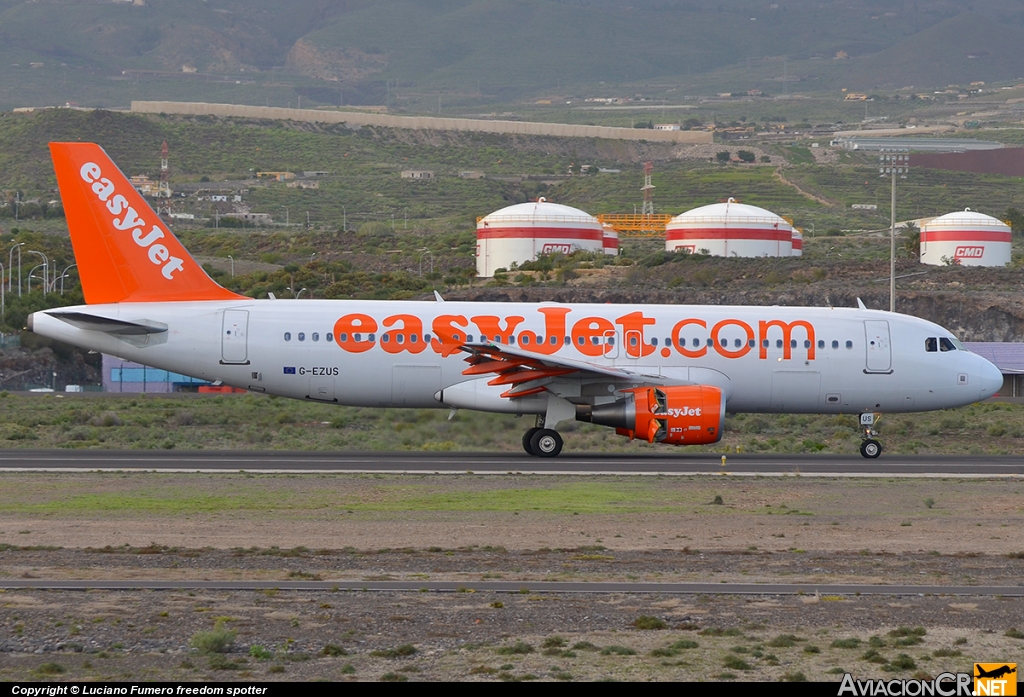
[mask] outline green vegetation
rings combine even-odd
[[[668,624],[662,619],[657,617],[645,615],[641,615],[634,620],[632,624],[636,629],[643,630],[660,630],[668,628]]]
[[[226,628],[222,622],[218,622],[214,629],[210,631],[201,631],[194,634],[190,643],[191,647],[203,653],[223,653],[229,650],[237,636],[237,632]]]
[[[411,644],[403,644],[396,647],[371,651],[370,655],[375,657],[392,658],[399,658],[414,655],[417,651],[416,647]]]

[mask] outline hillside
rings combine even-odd
[[[1024,7],[995,0],[880,3],[868,0],[824,4],[810,0],[779,3],[727,0],[712,5],[678,0],[637,0],[626,5],[605,0],[319,0],[292,4],[281,0],[150,0],[143,6],[109,2],[0,0],[0,109],[71,102],[89,106],[127,106],[131,99],[175,99],[260,104],[382,104],[411,111],[458,110],[477,105],[503,103],[546,95],[620,94],[634,89],[655,97],[758,88],[776,94],[793,90],[873,89],[915,85],[918,89],[974,80],[1011,80],[1024,74],[1024,57],[1017,49],[1024,37]]]

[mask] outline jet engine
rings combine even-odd
[[[616,428],[616,433],[631,438],[641,438],[649,442],[659,442],[677,445],[711,444],[721,440],[725,411],[725,397],[719,388],[706,385],[645,387],[620,390],[628,396],[614,402],[581,409],[576,419]]]

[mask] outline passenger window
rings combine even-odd
[[[838,349],[839,347],[839,343],[837,340],[833,340],[831,345],[833,349]]]
[[[427,334],[423,334],[423,339],[424,343],[430,343],[431,339],[431,335]]]
[[[728,340],[724,338],[722,338],[721,340],[720,338],[720,343],[723,348],[726,348],[728,345]]]
[[[825,345],[825,344],[824,340],[819,340],[818,343],[818,349],[824,349]]]
[[[599,338],[595,336],[596,337],[592,337],[592,344],[595,345],[599,345]]]
[[[768,339],[764,339],[762,342],[762,346],[765,348],[768,348],[770,344],[769,340]]]
[[[804,343],[804,347],[805,349],[809,349],[811,345],[811,341],[809,340],[805,340]]]
[[[671,338],[666,338],[665,341],[665,346],[669,347],[672,346],[672,342]]]
[[[635,336],[631,336],[629,340],[629,344],[634,347],[637,346],[637,339]],[[609,338],[609,343],[611,343],[611,341]]]
[[[564,345],[569,346],[567,345],[571,345],[571,337],[567,336],[565,336],[564,339]]]
[[[693,338],[692,343],[693,347],[695,348],[700,346],[700,341],[697,337]]]
[[[558,341],[556,336],[550,336],[549,341],[550,345],[557,345]]]
[[[614,345],[615,343],[615,338],[614,336],[610,336],[606,338],[606,343],[609,345]]]
[[[937,352],[937,339],[934,337],[930,337],[925,339],[925,348],[926,352]]]
[[[754,339],[750,339],[748,342],[748,344],[750,348],[754,348],[756,345],[756,343]]]
[[[371,333],[369,333],[367,339],[368,337],[368,341],[372,342],[375,341],[375,334]]]
[[[652,338],[651,341],[651,345],[653,346],[657,346],[658,344],[658,339],[656,338]]]
[[[847,349],[852,349],[853,347],[853,342],[849,340],[847,340],[845,345]]]
[[[311,336],[311,337],[314,342],[318,342],[319,340],[319,334],[317,333],[313,333]]]
[[[709,337],[706,341],[706,345],[709,347],[713,346],[713,340]]]
[[[783,341],[782,339],[778,339],[776,342],[776,347],[778,348],[782,348],[783,346]]]
[[[581,346],[585,344],[585,338],[581,336],[577,339],[578,343]]]
[[[543,336],[539,336],[538,335],[536,344],[540,345],[544,344],[545,339],[544,338]]]
[[[285,332],[284,335],[284,340],[286,341],[290,341],[292,337],[290,332]]]
[[[941,337],[939,340],[940,351],[944,352],[957,350],[952,341],[945,337]]]
[[[530,342],[529,336],[523,335],[520,340],[521,345],[528,345]]]
[[[389,343],[390,341],[390,336],[386,333],[382,335],[381,340],[382,343]]]
[[[404,335],[402,334],[398,334],[397,333],[396,338],[397,343],[401,344],[404,343]]]
[[[418,335],[416,334],[411,334],[409,339],[410,343],[414,343],[412,344],[418,343]]]
[[[473,342],[473,335],[467,335],[466,340],[466,342],[470,343]]]
[[[326,335],[325,339],[328,343],[329,342],[333,341],[333,333],[329,332]]]
[[[348,341],[348,338],[347,333],[342,333],[340,334],[339,335],[339,340],[344,343]]]
[[[305,340],[305,335],[303,332],[299,332],[297,336],[297,337],[300,342]]]

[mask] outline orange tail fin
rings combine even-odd
[[[244,298],[215,283],[190,255],[100,146],[92,143],[49,143],[85,297],[87,304],[240,299]]]

